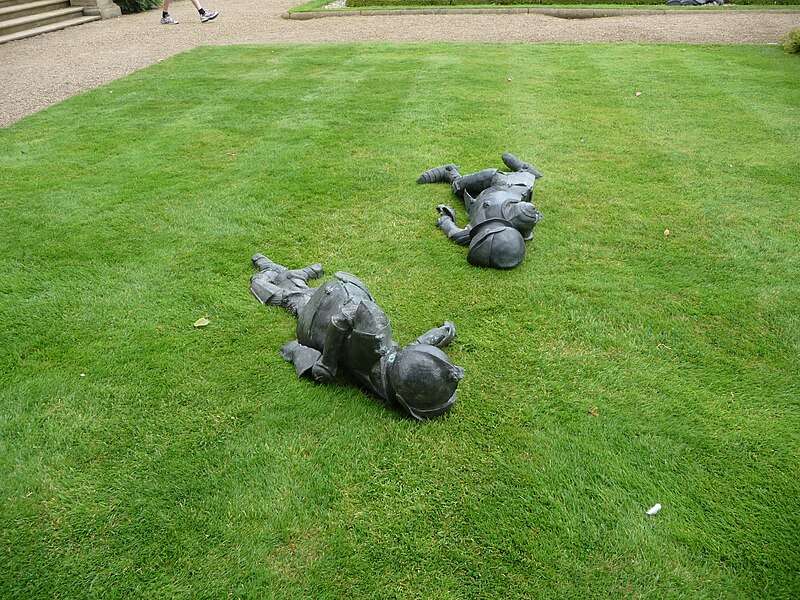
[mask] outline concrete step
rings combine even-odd
[[[83,10],[78,7],[79,11],[75,17],[56,20],[43,24],[32,25],[28,28],[19,29],[12,33],[0,29],[0,44],[12,41],[47,33],[72,26],[78,25],[102,19],[99,15],[83,16],[80,11]]]
[[[0,7],[0,22],[49,11],[62,8],[69,8],[70,4],[69,0],[38,0],[31,2],[26,2],[3,7]]]

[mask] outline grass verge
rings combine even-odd
[[[415,4],[411,2],[400,5],[389,5],[377,4],[369,6],[361,6],[324,9],[332,0],[310,0],[310,1],[291,8],[287,12],[315,12],[324,10],[341,11],[394,10],[418,10],[422,9],[443,10],[472,9],[519,9],[523,8],[540,9],[591,9],[614,10],[676,10],[683,11],[692,10],[705,11],[762,10],[800,10],[800,5],[783,4],[779,5],[771,4],[764,5],[754,4],[728,4],[721,6],[715,6],[711,5],[694,7],[678,6],[667,6],[663,3],[658,4],[550,4],[545,2],[524,4],[502,5],[488,3],[480,4],[459,4],[445,5]]]

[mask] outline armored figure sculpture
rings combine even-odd
[[[471,222],[466,227],[460,228],[456,225],[454,208],[440,204],[437,208],[440,215],[436,225],[456,244],[469,247],[467,259],[473,265],[503,269],[510,269],[520,264],[525,256],[525,242],[534,238],[533,228],[542,216],[531,201],[535,181],[542,176],[537,169],[510,154],[503,154],[502,159],[511,172],[488,169],[462,176],[459,172],[460,167],[450,164],[428,170],[417,179],[418,183],[429,183],[444,182],[450,183],[454,194],[463,200]]]
[[[279,306],[297,316],[296,340],[286,343],[281,350],[282,357],[294,364],[298,376],[311,378],[320,383],[333,381],[340,369],[376,395],[388,402],[397,404],[418,420],[434,417],[448,412],[456,401],[456,388],[464,373],[462,368],[455,366],[441,349],[455,338],[455,326],[447,320],[442,326],[430,330],[408,345],[401,347],[392,340],[390,324],[385,314],[376,304],[366,285],[353,275],[338,271],[331,280],[316,288],[309,288],[308,281],[322,276],[323,270],[319,263],[294,271],[277,264],[261,254],[255,254],[251,260],[259,272],[251,278],[251,292],[261,303]]]

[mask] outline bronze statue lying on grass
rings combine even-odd
[[[259,272],[251,278],[251,292],[261,303],[280,306],[298,317],[297,340],[286,343],[281,350],[282,357],[294,364],[298,376],[311,378],[320,383],[332,381],[341,369],[363,386],[388,402],[397,404],[418,420],[437,416],[449,411],[456,400],[456,388],[464,373],[462,368],[455,366],[441,349],[455,338],[455,326],[447,320],[442,326],[430,330],[408,345],[401,347],[392,340],[390,324],[384,312],[379,308],[365,285],[356,276],[338,271],[331,280],[316,288],[309,288],[307,280],[322,277],[323,267],[318,264],[292,271],[257,253],[251,260]]]
[[[460,167],[450,164],[428,170],[417,179],[418,183],[430,183],[443,182],[450,183],[454,194],[464,201],[470,221],[466,227],[460,228],[456,225],[454,208],[440,204],[437,209],[441,215],[437,221],[437,226],[456,244],[469,247],[467,259],[473,265],[503,269],[510,269],[520,264],[525,256],[525,242],[534,238],[533,228],[542,216],[531,201],[535,180],[541,177],[541,173],[529,163],[524,163],[511,154],[503,154],[502,159],[511,172],[503,172],[496,169],[488,169],[462,176],[459,172]]]

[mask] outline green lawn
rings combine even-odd
[[[196,49],[0,129],[0,593],[4,597],[544,598],[797,598],[800,586],[800,59],[765,46],[353,44]],[[356,389],[301,382],[277,352],[293,336],[294,318],[277,308],[260,306],[248,293],[249,257],[257,250],[292,268],[320,261],[329,274],[343,269],[361,276],[389,316],[400,344],[451,318],[459,330],[448,355],[467,372],[450,416],[420,425]],[[544,173],[533,197],[544,216],[522,266],[507,272],[478,269],[434,226],[437,204],[452,201],[448,186],[414,183],[428,167],[453,161],[467,172],[501,165],[503,151],[530,161]],[[664,508],[655,518],[644,514],[656,501]],[[191,326],[201,316],[211,321],[203,330]]]
[[[595,0],[586,0],[582,3],[575,3],[576,0],[542,0],[538,2],[524,2],[520,0],[517,4],[494,4],[477,0],[469,0],[473,3],[458,3],[454,0],[452,4],[434,4],[427,0],[423,0],[415,4],[413,0],[376,0],[375,4],[367,6],[352,6],[347,8],[325,9],[336,11],[395,10],[417,10],[422,9],[443,10],[489,8],[494,9],[518,9],[523,8],[546,9],[582,9],[635,10],[673,10],[686,11],[695,10],[704,12],[711,11],[764,10],[800,10],[800,0],[781,0],[783,4],[728,4],[721,6],[707,5],[695,7],[665,5],[665,0],[632,0],[626,4],[602,3]],[[333,0],[311,0],[289,9],[288,13],[321,11]]]

